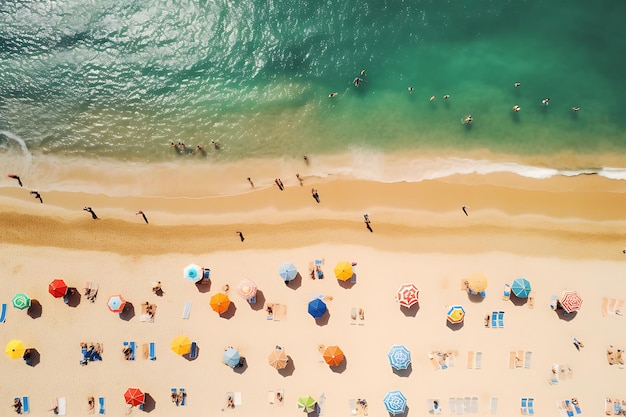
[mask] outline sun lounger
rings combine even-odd
[[[494,415],[497,414],[498,404],[498,397],[491,397],[490,402],[490,414]]]
[[[503,295],[502,298],[504,301],[508,301],[510,299],[511,289],[510,285],[508,283],[504,285]]]
[[[143,343],[142,346],[142,353],[143,359],[148,359],[149,355],[149,347],[147,343]]]
[[[130,355],[128,358],[128,360],[134,361],[135,359],[135,342],[125,342],[123,343],[124,347],[130,347],[131,351]]]
[[[622,315],[623,313],[623,309],[625,301],[622,299],[620,300],[619,300],[615,308],[615,309],[614,313],[617,315]]]
[[[192,359],[196,359],[198,354],[197,343],[194,341],[193,343],[192,341],[189,357]]]
[[[318,416],[320,416],[324,415],[325,407],[325,399],[326,401],[325,393],[322,393],[319,397],[319,398],[317,402],[317,406]]]
[[[27,396],[23,396],[22,399],[22,414],[27,414],[30,412],[29,397]]]
[[[242,393],[240,392],[235,392],[234,395],[234,405],[237,406],[241,406],[242,404]]]
[[[527,407],[528,416],[529,415],[534,415],[534,398],[528,398]]]
[[[183,319],[187,319],[189,318],[191,305],[192,304],[191,301],[187,301],[184,306],[184,308],[182,316]]]
[[[572,398],[572,405],[577,415],[583,414],[582,413],[582,411],[579,404],[578,405],[578,401],[576,398]]]
[[[520,409],[522,415],[527,415],[528,413],[528,409],[527,405],[528,401],[528,398],[521,398]]]
[[[558,297],[555,295],[554,294],[551,298],[550,307],[552,310],[556,311],[558,304]]]
[[[605,414],[607,415],[611,415],[613,412],[613,405],[612,400],[608,397],[606,397],[605,400]]]
[[[64,397],[62,397],[57,399],[58,415],[66,415],[66,398]]]
[[[612,298],[609,300],[608,307],[608,313],[612,315],[613,314],[615,314],[615,307],[618,299]]]
[[[430,414],[440,414],[442,413],[442,409],[440,405],[438,400],[432,399],[427,399],[427,407]],[[435,401],[437,401],[437,405],[435,405]]]
[[[613,403],[613,411],[614,415],[620,415],[623,409],[621,403],[616,399]]]
[[[456,401],[456,414],[459,415],[463,415],[464,413],[464,399],[462,398],[457,398]]]
[[[491,315],[491,327],[493,328],[497,328],[498,326],[498,313],[497,311],[493,311]]]
[[[471,406],[472,398],[470,397],[464,397],[463,402],[463,408],[465,413],[471,413]]]
[[[359,308],[358,311],[358,320],[357,324],[360,326],[364,326],[365,322],[364,308]]]
[[[523,367],[524,362],[523,361],[524,356],[524,352],[523,350],[519,350],[516,355],[516,359],[515,357],[516,363],[515,361],[516,368],[520,368]]]
[[[4,323],[6,321],[6,317],[7,309],[8,307],[6,303],[3,303],[0,308],[0,323]]]
[[[186,400],[187,396],[185,388],[179,388],[179,392],[182,393],[182,398],[180,404],[181,406],[185,406],[186,404]]]
[[[468,354],[467,367],[468,369],[472,369],[474,366],[474,355],[475,355],[474,351],[469,351]]]
[[[478,414],[479,410],[478,409],[479,405],[478,401],[478,397],[473,397],[472,396],[470,409],[473,414]]]
[[[251,304],[256,304],[257,300],[256,295],[254,296],[249,299],[248,298],[248,303]]]
[[[351,309],[350,316],[350,324],[352,325],[356,325],[357,315],[357,311],[356,307],[352,307]]]
[[[474,369],[476,369],[480,370],[482,366],[482,352],[476,352],[475,357]]]
[[[608,314],[608,298],[604,297],[603,299],[602,297],[601,308],[601,312],[603,317],[606,317]]]
[[[510,351],[509,358],[509,369],[514,369],[516,366],[516,357],[517,355],[515,351]]]
[[[210,280],[210,268],[202,268],[203,274],[202,280],[200,282],[203,284],[205,284],[209,282]]]
[[[105,413],[105,397],[99,397],[99,401],[98,399],[99,405],[99,414],[104,415]]]
[[[498,314],[498,327],[500,328],[504,328],[504,311],[499,311]]]
[[[526,351],[524,355],[524,363],[523,365],[525,369],[530,369],[531,367],[531,362],[532,352],[530,351]]]
[[[179,406],[180,404],[178,397],[177,389],[175,388],[171,388],[171,394],[172,402],[174,402],[176,406]]]
[[[150,342],[149,345],[149,354],[148,358],[153,361],[156,360],[155,342]]]
[[[566,412],[568,417],[572,417],[574,416],[574,412],[572,407],[571,404],[570,400],[567,400],[563,401],[563,408],[564,408]]]
[[[456,411],[456,399],[454,398],[449,398],[449,407],[450,413],[454,414]]]
[[[434,370],[438,370],[443,368],[441,366],[435,357],[431,354],[429,354],[428,357],[429,357],[429,361],[431,364]]]

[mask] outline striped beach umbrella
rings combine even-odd
[[[282,348],[277,346],[277,347],[268,357],[268,361],[270,365],[276,369],[284,369],[287,365],[289,359],[286,353]]]
[[[231,346],[227,347],[229,348],[226,348],[223,354],[223,362],[230,367],[233,368],[238,365],[241,359],[241,357],[239,351]]]
[[[405,412],[406,404],[406,398],[399,389],[393,391],[389,391],[385,396],[383,401],[387,411],[391,414],[394,415],[400,414]]]
[[[243,279],[239,284],[237,291],[240,296],[246,300],[249,300],[255,296],[257,292],[257,287],[254,281],[247,279]]]
[[[26,349],[25,346],[22,341],[16,340],[12,340],[8,342],[8,343],[5,351],[8,356],[14,359],[18,358],[22,358]]]
[[[114,295],[110,296],[107,302],[107,307],[108,305],[109,310],[115,313],[119,313],[123,311],[126,304],[126,301],[121,295],[117,294],[119,295]]]
[[[278,272],[281,277],[284,281],[290,281],[294,279],[297,275],[298,272],[296,266],[292,263],[287,262],[289,263],[283,263],[279,268]]]
[[[400,304],[402,306],[409,308],[418,303],[419,289],[412,283],[406,283],[401,285],[397,292],[397,300]]]
[[[513,282],[511,286],[511,290],[513,294],[519,298],[528,298],[531,291],[531,284],[527,279],[520,277],[521,278],[516,278]]]
[[[192,343],[188,337],[183,335],[180,335],[172,340],[171,347],[172,351],[178,355],[184,355],[189,353],[191,349],[191,345]]]
[[[185,279],[192,282],[192,283],[196,283],[202,279],[202,268],[199,266],[195,264],[188,264],[183,270],[183,275],[184,279]]]
[[[225,313],[228,309],[230,305],[230,301],[228,296],[223,293],[217,293],[211,297],[210,301],[210,305],[213,310],[219,314]]]
[[[68,288],[65,282],[61,279],[54,279],[49,285],[48,289],[50,294],[56,298],[58,298],[63,297],[66,293]]]
[[[31,306],[31,300],[26,294],[22,293],[17,293],[12,299],[12,303],[13,307],[18,309],[23,310]]]
[[[327,311],[327,307],[325,303],[320,299],[316,298],[309,302],[308,307],[308,312],[311,316],[315,318],[319,318],[323,316],[326,312]]]
[[[344,354],[341,349],[337,346],[328,346],[324,351],[323,356],[326,363],[330,366],[337,366],[341,364],[345,358]]]
[[[569,313],[580,310],[582,303],[582,298],[578,295],[576,291],[564,291],[559,299],[559,303],[565,311]]]
[[[390,362],[391,367],[397,370],[407,369],[411,361],[410,351],[403,345],[393,345],[388,353],[388,358]]]
[[[460,305],[453,305],[448,309],[447,314],[447,319],[450,323],[454,324],[462,322],[464,320],[465,312],[464,308]]]
[[[298,407],[299,409],[303,409],[304,412],[309,413],[313,412],[315,410],[317,401],[309,395],[309,396],[298,397]]]
[[[132,406],[138,406],[145,403],[145,394],[138,388],[128,388],[125,393],[124,396],[126,403]]]
[[[352,277],[354,273],[351,262],[341,261],[343,262],[338,262],[334,269],[334,272],[337,279],[344,281],[346,281]]]

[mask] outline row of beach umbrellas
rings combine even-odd
[[[397,390],[386,392],[383,402],[388,413],[395,415],[405,413],[407,400],[401,391]],[[307,413],[311,413],[315,411],[317,402],[311,395],[299,397],[297,402],[298,408]]]

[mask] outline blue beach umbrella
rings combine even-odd
[[[399,389],[393,391],[389,391],[384,398],[384,404],[387,410],[390,414],[395,415],[400,414],[405,412],[406,404],[406,398]]]
[[[278,272],[281,277],[285,281],[289,281],[293,280],[296,276],[298,272],[296,266],[292,263],[283,263],[279,268]]]
[[[390,362],[391,367],[397,370],[407,369],[411,361],[410,351],[403,345],[393,345],[388,353],[388,358]]]
[[[238,350],[230,346],[224,351],[223,358],[223,360],[225,364],[232,368],[233,368],[239,364],[241,358],[239,353]]]
[[[516,278],[513,282],[511,286],[511,290],[513,294],[519,298],[528,298],[531,291],[531,284],[527,279],[520,277],[521,278]]]
[[[185,279],[195,283],[201,280],[202,278],[202,268],[199,266],[195,264],[191,264],[187,266],[186,266],[183,271],[183,275]]]
[[[31,306],[31,300],[26,294],[22,293],[17,293],[12,299],[12,303],[13,307],[18,309],[23,310]]]
[[[319,318],[323,316],[327,310],[327,306],[326,305],[321,299],[317,298],[309,302],[308,307],[308,312],[311,316],[315,318]]]

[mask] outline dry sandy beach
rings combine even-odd
[[[505,174],[455,176],[433,181],[388,183],[304,175],[304,186],[284,175],[285,191],[278,191],[270,174],[258,178],[255,189],[233,187],[230,196],[213,191],[195,195],[202,184],[185,182],[183,191],[168,183],[167,175],[151,172],[152,184],[161,182],[169,194],[105,192],[107,181],[89,177],[87,168],[79,178],[102,188],[55,186],[53,180],[40,187],[44,205],[28,194],[29,178],[21,189],[9,178],[0,179],[1,302],[10,304],[12,295],[22,291],[41,303],[41,317],[34,318],[9,306],[6,322],[0,324],[1,343],[17,338],[38,351],[41,360],[33,367],[4,355],[0,379],[0,400],[4,415],[10,415],[13,397],[30,396],[31,415],[47,415],[55,397],[67,397],[67,415],[87,415],[87,397],[106,397],[106,415],[122,415],[129,410],[122,397],[127,387],[136,386],[152,396],[155,416],[186,415],[290,416],[301,413],[296,406],[298,396],[324,397],[324,416],[350,416],[350,399],[366,398],[370,416],[387,415],[382,400],[388,390],[400,389],[408,399],[408,416],[428,415],[427,399],[439,399],[445,414],[450,414],[449,398],[478,397],[479,414],[490,414],[490,398],[498,397],[497,416],[520,414],[520,397],[533,397],[536,416],[559,416],[556,402],[576,397],[585,416],[603,415],[605,396],[626,400],[623,369],[607,364],[606,348],[626,346],[623,316],[601,312],[602,298],[626,300],[623,272],[626,221],[623,211],[625,199],[622,183],[595,176],[533,180]],[[81,290],[86,280],[100,284],[97,300],[70,307],[48,294],[47,285],[56,277]],[[551,297],[566,289],[577,290],[584,301],[582,310],[564,320],[549,308]],[[533,284],[534,307],[502,300],[503,285],[524,276]],[[412,371],[394,374],[386,357],[391,344],[404,344],[412,352]],[[192,262],[211,268],[211,286],[204,293],[182,278],[183,267]],[[406,313],[395,300],[396,291],[403,282],[414,282],[420,289],[419,309]],[[486,299],[472,300],[461,288],[461,281],[480,271],[489,279]],[[228,284],[236,309],[225,319],[211,310],[208,299]],[[135,362],[123,360],[122,342],[156,343],[157,361],[143,359],[140,348]],[[190,361],[170,351],[171,340],[182,333],[199,344],[199,358]],[[108,296],[119,292],[134,306],[135,316],[125,321],[105,307]],[[356,262],[357,281],[352,287],[340,286],[332,271],[338,261]],[[323,362],[318,346],[339,345],[347,357],[344,366],[335,371]],[[309,299],[320,294],[329,297],[327,322],[318,323],[305,311]],[[267,357],[276,344],[284,347],[291,360],[290,372],[281,374],[268,365]],[[81,366],[80,342],[98,342],[104,345],[103,361]],[[234,290],[243,278],[255,280],[261,293],[257,305],[249,305]],[[463,327],[454,330],[446,325],[446,306],[462,303],[467,313]],[[225,347],[238,347],[248,366],[235,371],[220,362]],[[287,287],[276,272],[282,262],[294,262],[303,278]],[[454,366],[434,371],[427,355],[434,351],[453,351]],[[510,351],[533,352],[529,367],[508,368]],[[505,311],[505,328],[484,328],[484,315],[493,311]],[[158,305],[154,323],[140,321],[140,305],[147,301]],[[308,274],[309,262],[324,258],[324,280],[312,280]],[[182,387],[188,392],[186,406],[177,408],[170,400],[170,389]],[[266,302],[287,306],[281,320],[267,320]],[[553,363],[570,369],[557,384],[549,384]],[[482,352],[482,369],[468,369],[468,352]],[[226,392],[241,392],[242,405],[226,409]],[[283,390],[283,405],[268,403],[268,392]],[[81,207],[91,205],[102,220],[94,221]],[[364,320],[351,321],[352,308],[363,309]],[[162,281],[163,297],[152,294],[151,284]],[[186,301],[192,302],[189,320],[180,318]],[[362,223],[366,211],[371,217],[373,234]],[[311,188],[319,189],[321,204],[311,198]],[[573,336],[585,343],[579,352],[572,344]],[[148,226],[135,212],[146,211]],[[469,205],[469,217],[460,210],[463,204]],[[234,232],[243,231],[244,243]],[[119,180],[112,172],[111,184]]]

